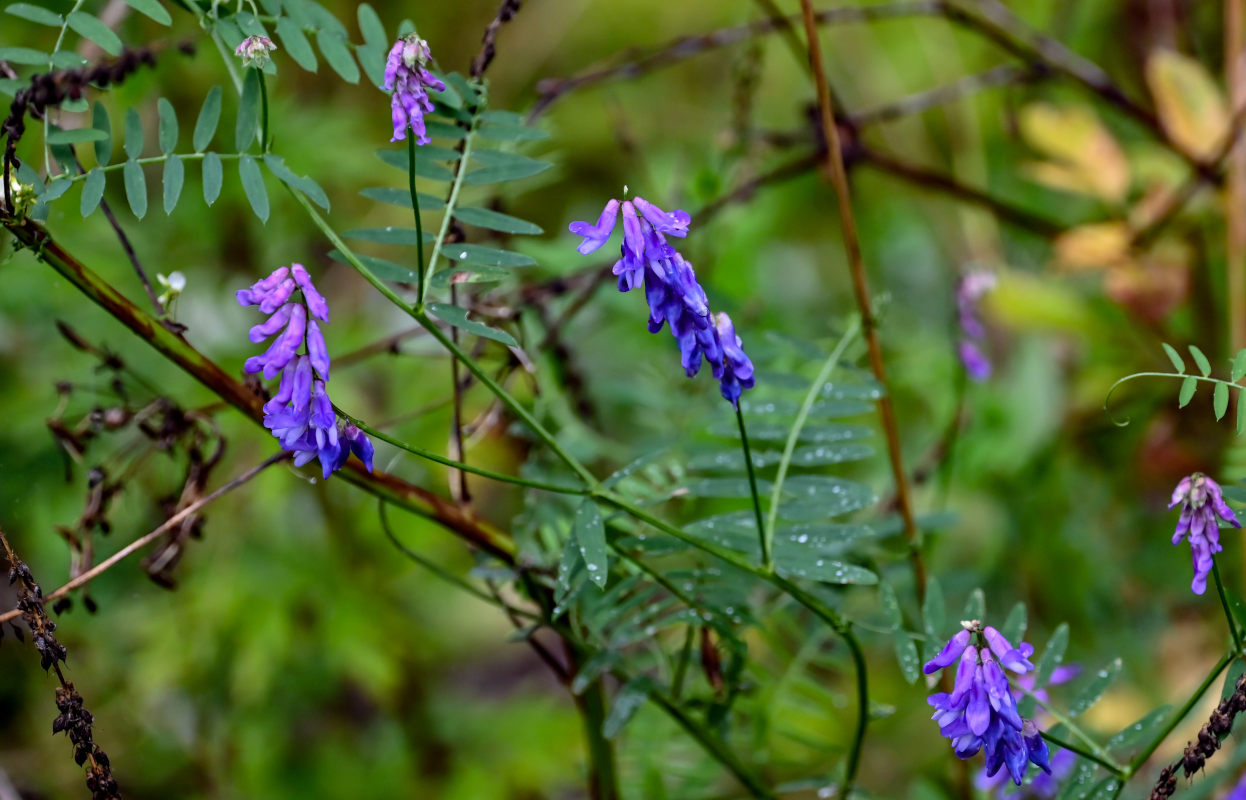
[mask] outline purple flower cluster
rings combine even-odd
[[[621,208],[623,219],[623,239],[620,258],[613,267],[620,291],[625,292],[643,286],[650,313],[648,326],[651,333],[658,333],[667,323],[681,351],[681,362],[689,378],[699,373],[703,359],[709,362],[714,377],[720,381],[722,396],[736,406],[743,390],[754,386],[753,365],[745,353],[730,318],[725,313],[711,314],[705,292],[698,282],[692,265],[666,240],[666,236],[686,237],[691,217],[683,210],[667,212],[639,197],[621,202],[612,198],[605,206],[596,224],[580,221],[571,223],[569,231],[585,239],[576,249],[585,256],[602,247],[612,235]]]
[[[1181,514],[1171,543],[1177,545],[1188,535],[1191,548],[1194,573],[1191,589],[1196,595],[1205,593],[1207,578],[1214,565],[1213,555],[1222,550],[1219,540],[1219,519],[1236,528],[1242,528],[1231,508],[1225,503],[1220,486],[1211,478],[1201,473],[1194,473],[1180,481],[1173,493],[1169,509],[1181,504]]]
[[[265,379],[281,378],[277,392],[264,406],[264,424],[280,442],[283,449],[295,453],[294,463],[299,467],[319,457],[325,479],[346,463],[353,451],[371,472],[373,447],[369,439],[353,423],[339,422],[326,390],[330,369],[330,361],[319,323],[328,323],[328,303],[314,286],[305,268],[298,263],[281,267],[249,288],[237,291],[237,301],[244,306],[257,306],[261,312],[270,315],[266,321],[250,328],[249,339],[257,344],[271,337],[276,337],[264,353],[247,359],[244,368],[247,373],[262,373]]]
[[[1040,798],[1047,800],[1055,797],[1059,790],[1061,781],[1070,775],[1077,761],[1077,757],[1071,750],[1061,749],[1050,757],[1050,773],[1041,772],[1027,785],[1018,788],[1009,782],[1007,773],[1001,772],[989,776],[985,767],[975,777],[975,786],[981,791],[990,794],[999,800],[1012,800],[1016,798]],[[1058,667],[1052,671],[1048,686],[1065,684],[1078,675],[1082,669],[1078,666],[1069,664]],[[1035,689],[1034,674],[1027,674],[1016,679],[1016,686],[1033,692],[1037,700],[1048,701],[1046,689]],[[1021,690],[1013,689],[1013,697],[1018,700],[1023,696]]]
[[[1029,660],[1034,648],[1024,641],[1016,649],[998,631],[975,620],[966,624],[924,668],[926,675],[947,667],[959,659],[953,691],[934,693],[927,700],[935,709],[933,719],[939,724],[942,735],[950,739],[957,757],[967,759],[983,749],[986,757],[986,777],[992,777],[1004,766],[1016,785],[1020,786],[1031,762],[1050,775],[1047,746],[1033,721],[1021,718],[1004,668],[1021,676],[1035,668]]]
[[[416,144],[423,145],[430,142],[425,129],[424,114],[433,112],[434,107],[427,90],[444,91],[446,87],[443,82],[432,75],[427,66],[431,59],[428,43],[414,34],[409,34],[397,40],[389,53],[385,69],[383,89],[393,92],[391,102],[394,134],[391,142],[405,139],[408,125],[414,133]]]
[[[958,345],[958,352],[962,363],[968,375],[972,380],[980,382],[989,379],[993,366],[981,347],[987,333],[978,316],[978,303],[983,296],[995,286],[995,278],[993,274],[985,271],[975,271],[964,275],[959,282],[956,292],[957,313],[962,335]]]

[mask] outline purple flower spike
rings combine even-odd
[[[295,263],[292,269],[283,266],[251,287],[237,293],[239,302],[245,306],[272,307],[270,319],[251,329],[250,338],[257,343],[285,328],[264,354],[247,359],[244,369],[250,373],[263,372],[265,378],[281,377],[277,392],[264,405],[264,424],[284,449],[293,453],[295,465],[301,467],[318,458],[326,479],[346,462],[350,452],[356,453],[368,469],[372,468],[373,448],[369,438],[353,425],[339,433],[339,421],[325,386],[330,370],[330,360],[319,323],[328,321],[328,305],[303,267]],[[293,297],[296,288],[301,292],[301,301]]]
[[[427,43],[414,34],[409,34],[394,43],[388,56],[384,76],[384,89],[393,92],[391,102],[393,129],[393,141],[405,140],[408,126],[415,135],[415,142],[420,145],[429,143],[423,117],[434,110],[434,105],[428,95],[428,90],[445,91],[445,85],[425,68],[432,58]]]
[[[1003,769],[1018,787],[1023,783],[1031,762],[1047,773],[1051,771],[1046,748],[1034,723],[1021,717],[1016,704],[1017,695],[1009,684],[1007,675],[993,656],[1001,648],[1008,654],[1024,659],[1026,648],[1013,648],[998,631],[974,621],[963,623],[964,627],[924,669],[927,674],[950,665],[958,656],[960,660],[953,693],[935,693],[928,698],[941,734],[949,739],[956,756],[966,760],[981,751],[985,752],[985,776],[989,780]],[[994,786],[993,782],[982,785]]]
[[[610,238],[621,210],[624,233],[619,258],[612,268],[620,291],[625,292],[644,286],[646,302],[649,307],[648,330],[656,334],[667,325],[678,346],[681,365],[689,378],[698,375],[703,361],[709,361],[714,378],[720,380],[722,396],[735,406],[743,390],[754,386],[752,362],[748,358],[730,320],[726,315],[712,316],[705,292],[699,283],[692,265],[666,241],[665,235],[685,237],[691,217],[682,210],[667,212],[640,197],[620,202],[613,199],[607,203],[595,226],[580,220],[569,225],[570,231],[584,238],[577,250],[583,254],[594,252]]]
[[[1223,550],[1219,540],[1219,525],[1220,520],[1235,528],[1240,528],[1241,524],[1232,510],[1224,501],[1221,488],[1213,479],[1201,473],[1195,473],[1181,480],[1173,494],[1170,509],[1180,504],[1181,510],[1179,519],[1172,541],[1174,545],[1179,544],[1188,535],[1194,572],[1191,588],[1194,593],[1200,595],[1205,592],[1207,580],[1214,565],[1214,554]]]
[[[950,665],[959,658],[969,645],[971,636],[969,629],[963,629],[952,637],[937,656],[923,666],[924,674],[931,674]]]
[[[584,241],[577,247],[577,251],[583,255],[588,255],[600,248],[608,241],[612,234],[616,224],[619,207],[619,200],[611,199],[603,209],[595,226],[583,221],[575,221],[570,224],[569,229],[573,234],[583,237]]]
[[[964,275],[958,284],[956,292],[956,300],[958,319],[962,334],[958,347],[958,353],[963,366],[971,380],[982,382],[990,377],[992,370],[991,363],[981,346],[986,337],[986,330],[978,316],[978,306],[980,299],[995,286],[995,278],[992,273],[984,271],[974,271]]]

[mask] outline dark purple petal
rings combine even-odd
[[[330,361],[325,342],[318,323],[313,319],[307,324],[306,342],[309,358],[313,367],[323,381],[329,381]]]
[[[931,674],[950,665],[959,658],[968,646],[970,641],[970,631],[963,629],[956,633],[936,656],[924,665],[923,669],[925,674]]]

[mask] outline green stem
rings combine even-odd
[[[791,463],[797,441],[818,396],[827,382],[850,342],[860,330],[860,319],[856,318],[834,347],[811,386],[805,398],[789,433],[772,488],[770,498],[769,515],[764,530],[767,550],[772,544],[775,534],[783,484]]]
[[[1202,697],[1220,675],[1234,659],[1234,654],[1225,654],[1212,669],[1209,674],[1178,711],[1168,719],[1163,728],[1152,740],[1130,763],[1127,768],[1127,775],[1131,775],[1137,771],[1158,748],[1162,743],[1193,709]]]
[[[1082,757],[1099,764],[1109,771],[1119,777],[1123,777],[1127,768],[1123,769],[1116,765],[1102,758],[1086,748],[1070,743],[1043,731],[1041,735],[1044,740],[1063,749],[1068,750]]]
[[[416,184],[416,153],[417,149],[413,132],[409,132],[407,137],[409,162],[408,168],[409,176],[409,189],[417,235],[417,297],[422,299],[424,295],[423,287],[425,276],[424,247],[422,225],[422,221]]]
[[[465,352],[444,333],[431,318],[421,310],[412,311],[412,316],[427,330],[514,414],[518,417],[570,468],[589,486],[596,486],[598,481],[576,458],[566,451],[551,433],[512,395],[489,375]]]
[[[1122,427],[1129,424],[1129,417],[1119,421],[1111,416],[1108,407],[1112,396],[1119,386],[1134,379],[1145,377],[1158,377],[1186,379],[1191,378],[1199,382],[1206,382],[1214,384],[1222,384],[1231,389],[1241,390],[1246,387],[1240,384],[1207,376],[1191,375],[1183,373],[1140,372],[1128,375],[1117,380],[1109,389],[1104,401],[1104,409],[1108,414],[1113,423]]]
[[[750,488],[753,507],[761,550],[762,562],[765,569],[770,572],[774,568],[771,544],[773,538],[768,536],[764,522],[757,485],[754,466],[742,410],[738,401],[734,404]]]
[[[620,796],[613,743],[602,734],[602,727],[606,717],[604,691],[601,679],[597,679],[583,693],[573,696],[583,721],[589,759],[589,795],[592,800],[618,800]]]
[[[1223,584],[1217,560],[1213,559],[1213,575],[1223,611],[1230,630],[1235,648],[1235,652],[1239,654],[1243,653],[1243,644],[1239,628],[1233,616]]]
[[[541,490],[570,495],[584,495],[588,493],[586,489],[542,482],[497,472],[458,461],[403,441],[376,429],[340,409],[336,409],[340,416],[352,423],[362,431],[372,437],[420,457],[456,469],[475,474],[501,482]]]
[[[553,452],[589,486],[596,486],[597,480],[584,466],[561,446],[550,432],[515,398],[489,375],[466,353],[445,334],[421,307],[413,308],[370,270],[359,259],[312,205],[302,192],[287,186],[313,222],[351,265],[384,296],[414,319],[428,331],[509,409],[533,431]]]
[[[62,173],[48,182],[50,183],[61,181],[77,182],[83,180],[92,172],[96,170],[107,173],[123,169],[130,159],[105,166],[97,166],[88,171],[72,174]],[[136,163],[140,165],[163,163],[171,157],[176,157],[183,161],[204,159],[207,152],[179,154],[175,153],[131,159]],[[243,154],[239,153],[217,153],[218,157],[224,160],[240,158]]]
[[[697,625],[688,625],[684,643],[681,649],[672,680],[671,693],[673,698],[678,699],[682,692],[690,661],[693,647],[698,631]]]
[[[728,769],[754,797],[766,800],[776,800],[776,795],[756,776],[752,772],[721,739],[699,722],[687,714],[679,704],[655,687],[649,690],[649,697],[673,719],[708,752]]]
[[[862,650],[851,628],[851,624],[829,607],[780,574],[757,566],[741,554],[698,538],[666,522],[613,493],[598,490],[591,492],[602,502],[613,506],[633,517],[696,548],[730,564],[770,584],[791,597],[811,612],[844,639],[852,654],[856,674],[858,715],[841,788],[841,796],[846,797],[855,778],[868,722],[868,674]]]
[[[480,590],[465,580],[409,548],[399,540],[392,530],[386,509],[389,501],[381,497],[378,501],[379,516],[384,534],[395,548],[412,561],[448,583],[473,596],[493,606],[507,610],[514,614],[535,620],[538,616],[523,609],[508,606],[492,596]]]
[[[261,69],[256,68],[256,72],[260,88],[261,96],[261,141],[260,139],[261,153],[265,154],[269,152],[270,143],[269,126],[269,106],[265,75]]]
[[[1022,692],[1034,699],[1036,703],[1050,713],[1052,717],[1062,724],[1088,747],[1093,759],[1118,777],[1126,777],[1130,774],[1129,767],[1123,766],[1117,763],[1106,750],[1103,746],[1087,733],[1068,716],[1024,687],[1019,687]]]
[[[447,201],[441,224],[428,264],[427,274],[429,281],[425,283],[419,295],[419,304],[422,305],[427,292],[428,283],[436,272],[436,265],[451,224],[461,188],[467,171],[468,162],[479,117],[480,109],[476,108],[463,141],[463,149],[456,166],[455,175]]]

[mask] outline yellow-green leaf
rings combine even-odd
[[[1171,50],[1159,49],[1150,54],[1146,66],[1146,78],[1164,129],[1175,143],[1193,155],[1206,158],[1212,155],[1222,141],[1228,129],[1229,114],[1224,95],[1207,68],[1194,59]]]

